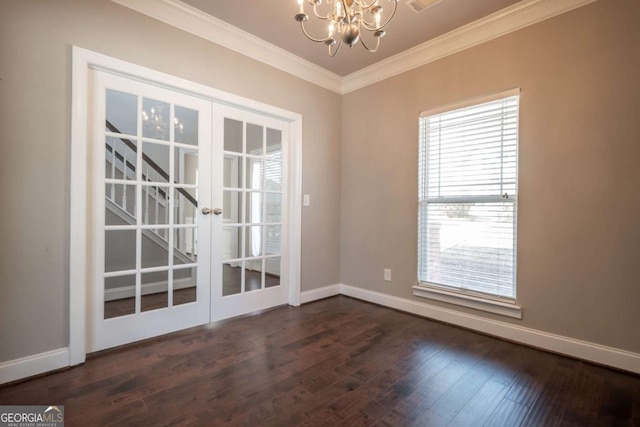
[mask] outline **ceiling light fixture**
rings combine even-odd
[[[380,44],[380,40],[385,34],[384,29],[395,15],[397,7],[397,0],[387,0],[392,6],[392,10],[388,18],[383,22],[382,17],[383,7],[379,4],[379,0],[371,0],[368,4],[367,0],[326,0],[326,4],[330,6],[330,11],[324,15],[317,12],[323,0],[298,0],[299,13],[295,15],[296,21],[300,22],[302,31],[309,40],[326,44],[331,57],[335,56],[339,50],[343,42],[351,47],[360,41],[365,49],[370,52],[376,52]],[[324,21],[328,21],[327,36],[323,38],[312,37],[307,31],[304,24],[309,20],[309,16],[304,10],[304,2],[309,4],[317,18]],[[374,49],[370,47],[361,36],[364,30],[371,32],[376,41]]]

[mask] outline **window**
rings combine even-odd
[[[516,229],[519,89],[485,98],[421,114],[420,120],[418,278],[421,285],[491,299],[504,299],[514,302],[516,294]]]

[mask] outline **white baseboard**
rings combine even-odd
[[[576,339],[515,325],[428,304],[388,295],[343,284],[339,284],[340,293],[347,296],[393,308],[402,311],[445,322],[498,337],[584,360],[640,374],[640,354]]]
[[[0,384],[6,383],[29,377],[65,367],[69,366],[69,351],[67,347],[58,349],[14,360],[0,363]]]
[[[335,284],[307,291],[301,292],[300,297],[300,303],[303,304],[321,299],[330,297],[338,295],[341,293],[339,284]]]
[[[105,290],[105,301],[110,301],[128,298],[135,297],[135,286],[128,286]],[[158,282],[143,284],[141,291],[142,295],[146,295],[164,292],[167,290],[167,281],[162,282]],[[173,289],[178,290],[193,287],[193,279],[188,278],[174,280]]]

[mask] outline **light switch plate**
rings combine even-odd
[[[303,197],[303,206],[307,207],[310,206],[310,195],[308,194],[304,194]]]

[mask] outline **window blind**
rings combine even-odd
[[[456,290],[510,299],[515,299],[518,119],[519,95],[512,95],[432,114],[427,113],[420,118],[419,185],[419,255],[418,276],[421,283],[442,286]]]

